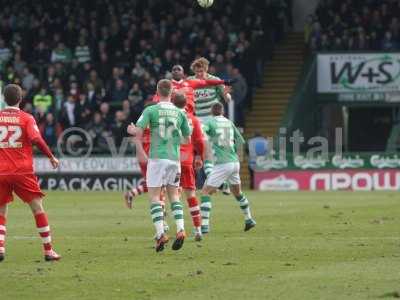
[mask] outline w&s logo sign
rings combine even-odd
[[[335,54],[333,55],[323,54],[318,56],[318,93],[325,93],[380,92],[400,92],[400,54]]]

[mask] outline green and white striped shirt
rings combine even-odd
[[[77,46],[75,49],[75,56],[79,62],[80,63],[85,63],[90,61],[91,59],[90,54],[90,50],[88,46],[86,45],[84,46]]]
[[[222,102],[224,93],[224,87],[222,84],[217,86],[211,86],[199,89],[195,89],[194,93],[195,105],[195,111],[196,115],[200,120],[211,116],[211,108],[215,103]],[[207,74],[205,79],[210,80],[221,80],[218,77]],[[193,80],[197,78],[193,76],[187,78],[190,80]]]

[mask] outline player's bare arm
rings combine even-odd
[[[128,133],[134,137],[133,141],[136,147],[136,152],[138,160],[142,163],[147,163],[148,159],[147,155],[143,147],[142,141],[143,139],[143,129],[139,128],[132,124],[128,126]]]

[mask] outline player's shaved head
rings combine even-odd
[[[186,105],[187,101],[186,100],[186,96],[184,94],[180,93],[176,93],[173,98],[172,101],[175,106],[181,109],[184,109]]]
[[[172,67],[172,71],[176,71],[174,70],[180,71],[184,71],[183,67],[181,66],[183,65],[175,65]]]
[[[8,106],[15,106],[21,102],[22,100],[22,90],[18,85],[14,84],[7,84],[4,90],[4,100]]]
[[[168,97],[171,95],[172,91],[172,84],[170,80],[166,79],[163,79],[159,81],[157,85],[157,91],[159,96],[162,97]]]
[[[219,103],[216,103],[212,106],[211,111],[212,115],[215,116],[219,116],[224,114],[224,107],[222,103],[218,102]]]

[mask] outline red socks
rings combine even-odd
[[[200,227],[201,225],[201,217],[199,203],[196,197],[194,197],[187,199],[187,201],[189,206],[189,210],[192,218],[193,224],[196,227]]]
[[[2,215],[0,215],[0,253],[5,253],[5,245],[6,227],[6,217],[5,217]]]
[[[42,240],[43,246],[45,251],[49,251],[52,250],[50,228],[48,224],[48,221],[46,213],[40,213],[35,215],[35,218],[37,229]]]

